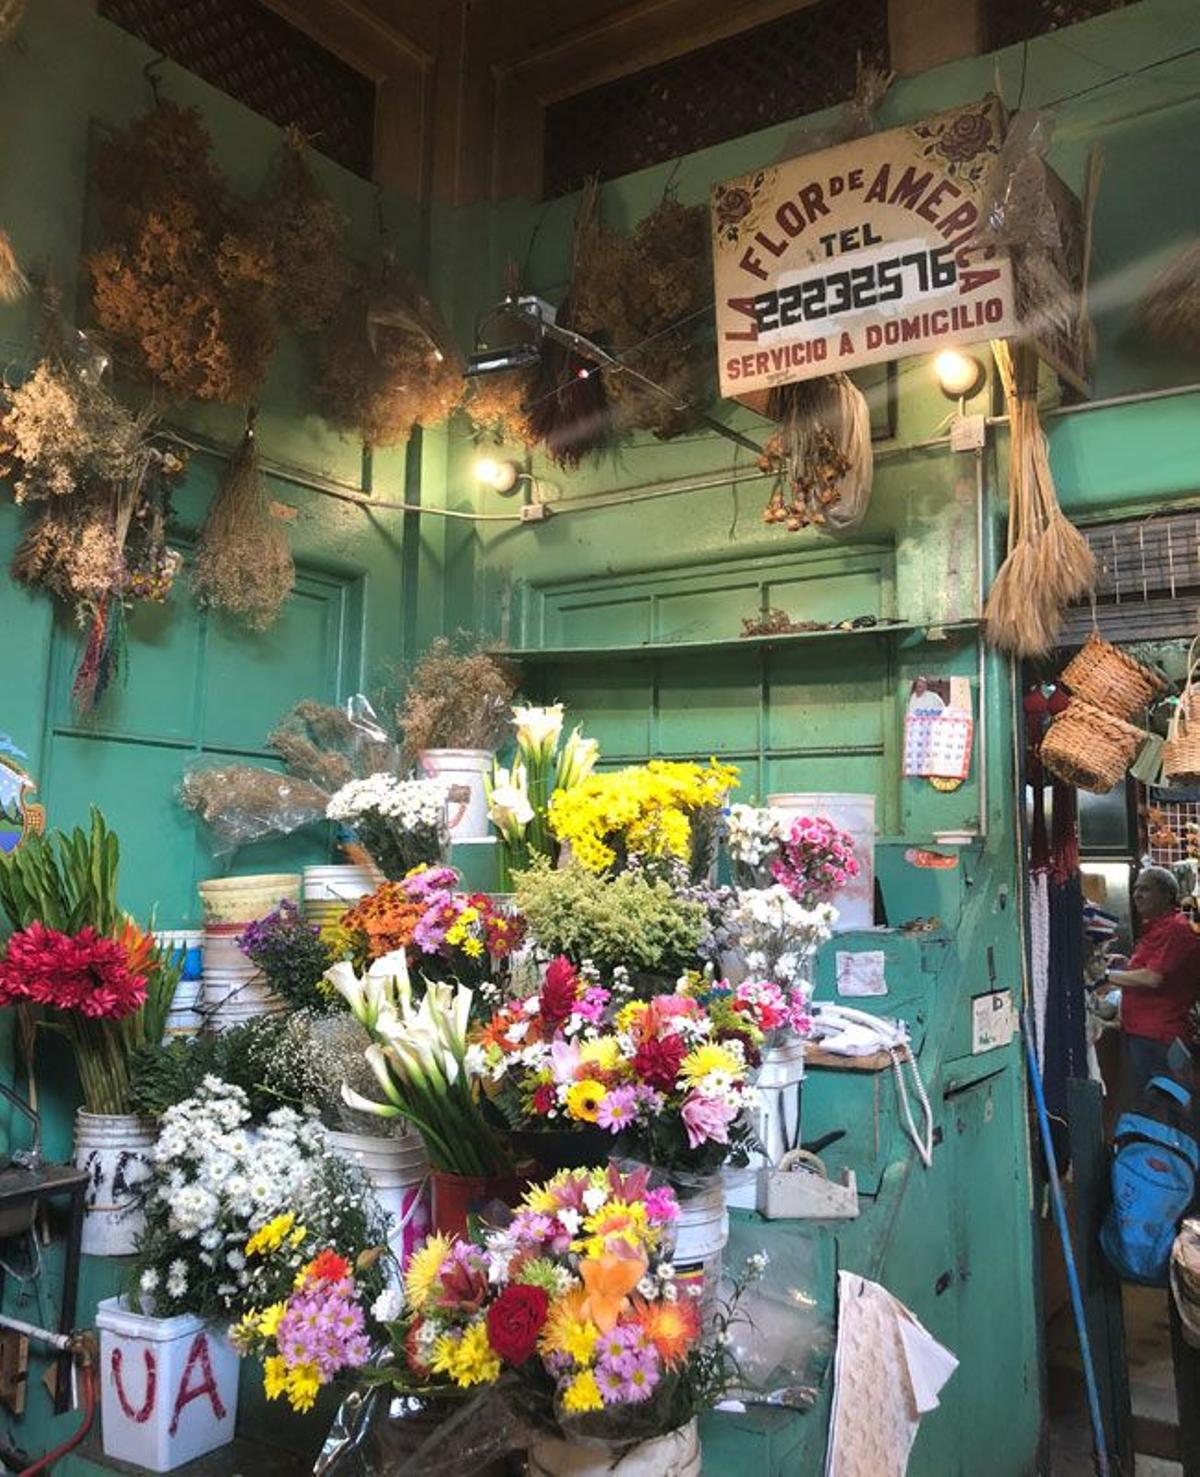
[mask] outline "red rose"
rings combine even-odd
[[[528,1284],[514,1283],[508,1286],[488,1309],[486,1319],[489,1341],[495,1353],[514,1366],[522,1364],[535,1353],[538,1337],[547,1319],[549,1299],[545,1289]]]
[[[560,955],[548,965],[539,1003],[540,1013],[545,1026],[552,1030],[565,1023],[574,1009],[578,995],[578,975],[571,961]]]
[[[634,1072],[647,1084],[664,1092],[669,1092],[674,1089],[682,1061],[688,1050],[682,1036],[672,1035],[646,1041],[638,1048],[633,1060]]]
[[[751,192],[741,187],[723,188],[717,195],[716,204],[718,223],[723,226],[738,224],[749,212],[753,203]]]

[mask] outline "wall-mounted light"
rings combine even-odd
[[[982,386],[985,375],[983,365],[973,356],[954,350],[945,350],[935,357],[933,368],[941,390],[947,397],[960,401],[976,393]]]
[[[506,495],[514,491],[522,474],[522,470],[516,461],[483,456],[476,460],[474,470],[476,480],[498,493]]]

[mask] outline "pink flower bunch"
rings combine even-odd
[[[358,1299],[358,1290],[342,1258],[330,1257],[331,1261],[342,1263],[333,1276],[321,1275],[320,1258],[307,1269],[298,1288],[288,1300],[276,1332],[277,1347],[286,1367],[305,1366],[317,1374],[324,1385],[342,1370],[363,1367],[369,1358],[370,1346],[365,1331],[365,1316]]]
[[[730,1000],[732,1010],[750,1021],[766,1036],[789,1029],[802,1036],[807,1036],[811,1030],[812,1020],[806,995],[800,990],[786,988],[771,980],[746,980],[733,989]]]
[[[799,903],[808,909],[827,902],[852,879],[859,875],[859,867],[852,838],[823,817],[797,817],[781,844],[779,854],[770,862],[773,877]]]
[[[120,1019],[137,1011],[146,999],[146,976],[133,971],[130,953],[122,941],[99,935],[90,926],[71,936],[35,922],[11,935],[0,961],[0,1006],[29,1002],[63,1012],[76,1012],[91,1019]]]

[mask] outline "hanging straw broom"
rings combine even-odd
[[[198,541],[193,585],[200,605],[224,610],[240,618],[253,630],[263,630],[274,623],[294,586],[295,570],[285,530],[270,511],[261,474],[254,429],[255,414],[252,410],[242,439],[216,495]]]
[[[1010,500],[1007,555],[992,584],[984,612],[988,642],[1021,657],[1046,655],[1056,642],[1065,606],[1091,591],[1095,578],[1095,560],[1087,541],[1062,513],[1057,501],[1045,438],[1036,407],[1037,355],[1031,347],[998,340],[992,347],[1004,387],[1010,422],[1009,496]]]

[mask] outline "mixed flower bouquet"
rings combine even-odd
[[[18,851],[0,854],[0,906],[13,930],[0,955],[0,1006],[14,1006],[31,1014],[36,1023],[67,1038],[79,1072],[86,1110],[95,1113],[129,1112],[131,1100],[131,1057],[148,1043],[160,1040],[181,971],[181,962],[159,948],[151,935],[120,910],[117,902],[118,842],[98,810],[92,810],[90,830],[30,836]]]
[[[700,1317],[691,1297],[677,1294],[668,1253],[678,1205],[670,1188],[649,1188],[646,1170],[625,1177],[612,1165],[606,1170],[565,1171],[527,1192],[508,1227],[488,1233],[483,1247],[433,1237],[411,1260],[406,1277],[407,1316],[393,1333],[402,1379],[430,1380],[438,1375],[462,1389],[497,1381],[505,1371],[515,1371],[549,1420],[605,1411],[618,1433],[630,1410],[668,1395],[700,1334]]]
[[[460,984],[453,988],[443,982],[428,981],[419,1007],[414,1004],[406,957],[400,952],[376,961],[363,977],[356,974],[352,965],[343,961],[332,967],[327,977],[372,1038],[365,1054],[385,1099],[379,1102],[344,1086],[342,1095],[349,1107],[386,1118],[403,1118],[422,1134],[433,1170],[463,1176],[488,1176],[509,1174],[512,1166],[506,1146],[482,1115],[476,1084],[466,1064],[466,1032],[475,992]]]
[[[327,1149],[325,1130],[316,1119],[287,1108],[275,1109],[258,1125],[253,1124],[245,1091],[208,1075],[195,1094],[164,1111],[158,1138],[150,1154],[152,1175],[146,1199],[146,1229],[138,1248],[134,1274],[138,1295],[162,1317],[191,1312],[205,1318],[226,1317],[241,1310],[267,1307],[285,1297],[302,1266],[324,1245],[335,1243],[357,1254],[387,1243],[384,1219],[360,1173]]]
[[[445,786],[436,781],[421,779],[404,780],[383,772],[347,782],[331,796],[326,811],[327,818],[341,822],[351,828],[386,878],[397,881],[417,866],[439,862],[448,844]]]
[[[345,1371],[360,1369],[367,1364],[371,1352],[362,1289],[355,1279],[351,1263],[332,1248],[324,1247],[294,1274],[294,1284],[286,1296],[263,1308],[249,1310],[232,1330],[233,1341],[242,1355],[258,1355],[263,1361],[264,1390],[269,1400],[285,1395],[292,1409],[301,1413],[312,1408],[320,1389]],[[304,1227],[295,1227],[293,1217],[285,1216],[271,1222],[252,1237],[246,1247],[247,1259],[268,1255],[291,1243],[301,1244]]]
[[[749,996],[742,1011],[715,994],[711,1010],[696,994],[658,995],[648,1002],[623,999],[619,981],[612,991],[562,957],[550,963],[540,994],[499,1009],[468,1050],[467,1061],[512,1128],[594,1127],[612,1135],[615,1149],[667,1171],[707,1174],[728,1160],[744,1162],[750,1134],[749,1111],[757,1101],[751,1079],[765,1036],[750,1015]]]
[[[572,788],[556,792],[549,801],[549,824],[559,840],[570,844],[573,857],[588,871],[603,875],[626,865],[631,856],[678,858],[686,863],[694,881],[705,876],[713,860],[717,826],[728,792],[738,780],[738,769],[712,760],[707,764],[659,760],[609,773],[594,774]]]
[[[318,927],[305,921],[295,903],[285,900],[266,916],[248,925],[238,940],[239,949],[260,969],[271,990],[294,1007],[319,1011],[328,1008],[329,998],[321,986],[325,972],[333,961],[333,953]]]
[[[559,703],[544,707],[513,706],[512,712],[516,738],[516,754],[510,768],[496,764],[487,787],[489,816],[500,837],[506,872],[527,866],[534,856],[542,855],[556,862],[559,847],[548,821],[548,809],[553,796],[578,786],[592,774],[599,755],[597,741],[583,738],[578,725],[562,743],[563,705]]]

